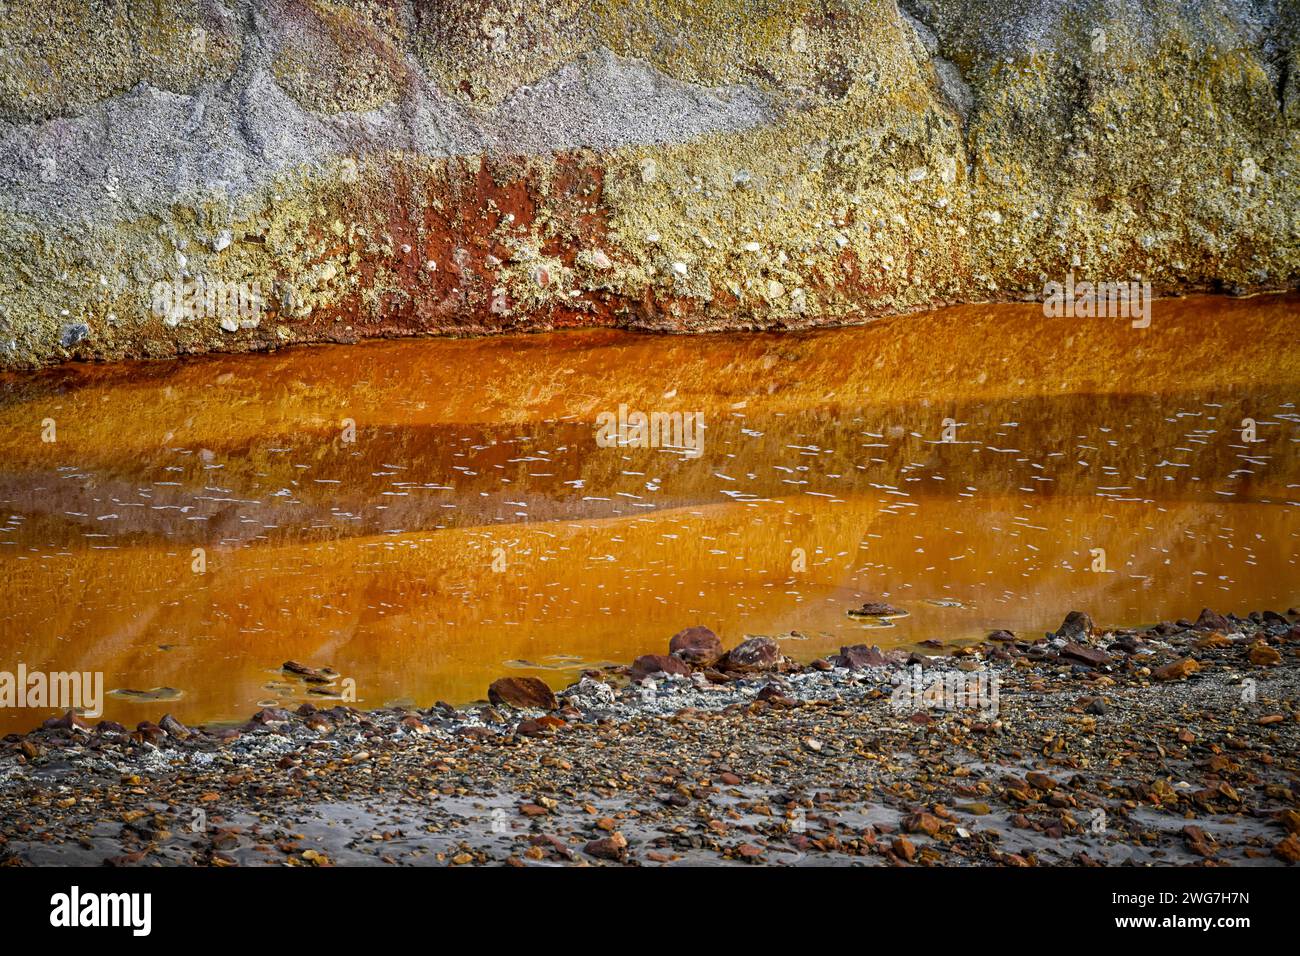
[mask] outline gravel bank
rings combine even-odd
[[[590,673],[551,702],[546,689],[512,677],[493,685],[492,704],[362,712],[345,707],[262,711],[241,728],[187,728],[168,717],[131,732],[106,722],[89,729],[68,716],[0,744],[0,859],[9,864],[224,865],[612,865],[723,864],[828,865],[1283,865],[1300,859],[1297,746],[1300,735],[1300,614],[1295,611],[1166,623],[1138,630],[1094,628],[1087,615],[1072,613],[1056,634],[1025,640],[1000,631],[978,645],[933,648],[927,657],[858,646],[805,666],[788,661],[769,638],[752,639],[722,656],[704,628],[674,638],[675,653]]]

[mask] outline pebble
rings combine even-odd
[[[1274,648],[1262,643],[1258,643],[1251,646],[1248,657],[1251,663],[1260,666],[1276,666],[1282,662],[1281,654]]]
[[[1159,681],[1171,681],[1184,679],[1200,669],[1200,665],[1194,658],[1187,657],[1175,661],[1152,670],[1152,676]]]

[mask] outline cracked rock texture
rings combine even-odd
[[[1036,297],[1046,281],[1150,279],[1157,292],[1290,289],[1300,284],[1300,0],[707,0],[175,0],[31,0],[0,5],[0,367],[25,368],[76,358],[146,357],[421,333],[472,334],[593,324],[673,331],[798,327],[849,322],[955,302]]]

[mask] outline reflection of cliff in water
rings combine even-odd
[[[87,530],[113,538],[161,536],[180,542],[282,541],[355,534],[614,516],[646,508],[698,507],[730,500],[793,499],[813,493],[838,497],[876,492],[912,497],[978,494],[1090,495],[1170,501],[1282,501],[1300,480],[1300,456],[1291,451],[1297,416],[1285,403],[1295,391],[1279,387],[1192,395],[1085,395],[947,404],[942,415],[914,404],[824,407],[773,416],[754,408],[741,420],[714,413],[701,459],[655,449],[596,447],[590,424],[570,423],[490,426],[421,425],[396,432],[390,425],[359,429],[352,445],[330,432],[269,434],[244,445],[224,444],[214,435],[202,445],[208,454],[172,447],[123,459],[107,449],[105,458],[69,469],[10,461],[0,480],[0,497],[51,543],[84,547]],[[1248,447],[1226,423],[1248,418],[1264,421],[1259,442]],[[125,508],[106,521],[101,503],[139,503],[138,489],[149,486],[147,508]],[[951,444],[941,441],[945,417],[956,423]]]
[[[47,546],[87,547],[87,534],[121,540],[160,535],[182,542],[287,541],[383,532],[606,516],[735,500],[881,492],[901,496],[1022,493],[1200,501],[1285,499],[1297,480],[1295,381],[1296,296],[1250,301],[1197,300],[1157,303],[1158,325],[1143,333],[1108,321],[1043,320],[1032,307],[965,308],[836,332],[670,339],[594,331],[523,338],[302,349],[253,359],[215,357],[187,363],[68,368],[6,383],[0,411],[0,497]],[[595,415],[623,403],[642,409],[703,412],[708,426],[703,457],[694,460],[660,449],[602,449],[594,442]],[[1256,420],[1259,441],[1248,447],[1240,437],[1242,420]],[[37,440],[46,417],[59,425],[56,444]],[[356,421],[356,442],[342,440],[343,419]],[[958,423],[944,445],[945,420]]]
[[[186,697],[168,706],[184,719],[236,718],[266,700],[295,699],[276,671],[286,657],[331,664],[357,681],[363,703],[474,699],[507,663],[558,680],[583,662],[626,659],[662,646],[683,624],[708,623],[732,643],[748,633],[802,632],[785,649],[807,658],[862,640],[885,645],[980,636],[996,626],[1034,634],[1076,606],[1113,625],[1195,614],[1203,605],[1238,611],[1295,604],[1300,592],[1296,407],[1297,298],[1157,303],[1152,331],[1102,322],[1045,322],[1031,309],[959,309],[856,329],[798,335],[662,338],[593,331],[514,339],[366,344],[170,364],[69,368],[4,382],[0,411],[0,647],[5,659],[47,669],[104,670],[108,687],[181,687]],[[704,412],[708,429],[701,459],[655,449],[600,449],[593,438],[596,413],[619,407]],[[886,629],[846,618],[847,607],[886,595],[912,613]],[[110,717],[158,717],[157,703],[110,702]],[[191,573],[193,547],[206,549],[207,574]],[[1239,427],[1254,418],[1260,442],[1246,447]],[[43,419],[56,420],[58,442],[39,441]],[[356,443],[342,441],[339,422],[356,421]],[[1107,574],[1090,571],[1096,548],[1105,552]],[[944,419],[959,423],[944,444]]]
[[[104,672],[111,686],[184,688],[188,696],[172,708],[192,719],[240,716],[274,694],[267,686],[286,657],[327,662],[354,678],[370,705],[400,698],[473,700],[509,661],[532,661],[545,678],[547,659],[562,655],[584,662],[621,661],[661,646],[684,623],[707,623],[732,643],[747,633],[801,631],[807,640],[786,642],[789,654],[809,658],[861,640],[888,646],[930,639],[975,638],[998,626],[1030,634],[1055,626],[1066,608],[1083,607],[1112,624],[1194,614],[1203,605],[1240,609],[1285,606],[1297,593],[1297,523],[1280,519],[1275,506],[1188,503],[1152,506],[1095,499],[926,498],[909,510],[858,497],[791,506],[769,503],[665,511],[613,519],[344,538],[310,544],[213,549],[205,576],[190,574],[188,549],[135,546],[0,563],[0,588],[9,598],[2,622],[8,658]],[[889,629],[871,631],[844,615],[847,608],[884,593],[912,613]],[[1112,573],[1097,575],[1087,569],[1095,547],[1105,548]],[[156,706],[113,703],[113,713],[156,717]],[[504,573],[490,570],[497,547],[508,556]],[[806,553],[806,572],[791,571],[796,547]]]

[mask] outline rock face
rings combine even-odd
[[[678,331],[794,327],[855,321],[952,302],[1040,296],[1046,281],[1149,279],[1158,292],[1292,288],[1300,277],[1300,59],[1296,3],[1237,0],[1034,0],[1020,5],[983,0],[584,0],[385,0],[194,0],[83,5],[33,0],[0,11],[0,357],[0,367],[27,367],[74,358],[153,356],[387,335],[495,332],[586,324]]]

